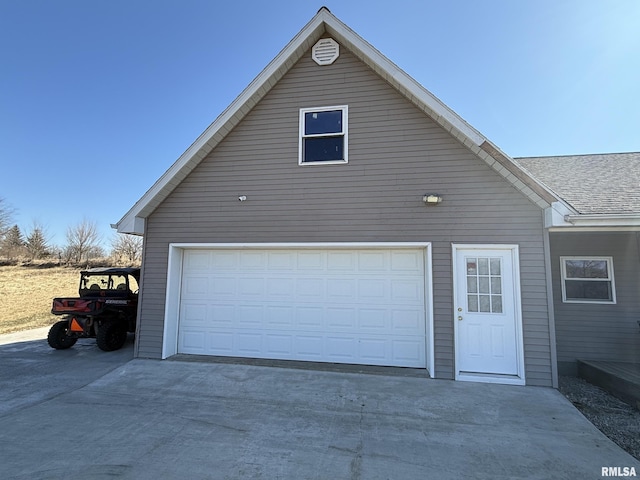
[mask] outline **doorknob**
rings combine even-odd
[[[464,319],[463,318],[462,316],[458,316],[458,320],[460,321]]]
[[[462,310],[462,307],[458,307],[457,311],[458,309],[458,312],[462,312],[463,308]]]

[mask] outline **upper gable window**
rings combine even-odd
[[[348,159],[347,124],[348,106],[334,106],[332,107],[308,108],[300,109],[299,164],[332,164],[347,163]]]
[[[561,264],[563,303],[616,303],[613,270],[613,257],[560,257]]]

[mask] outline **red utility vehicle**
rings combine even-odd
[[[48,344],[55,349],[66,349],[72,347],[79,338],[96,338],[97,346],[104,351],[111,351],[120,349],[126,341],[128,332],[135,332],[138,300],[138,288],[140,276],[140,268],[95,268],[80,272],[79,298],[54,298],[51,312],[55,315],[63,315],[64,319],[54,324],[48,334]]]

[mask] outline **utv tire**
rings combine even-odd
[[[98,329],[96,337],[97,346],[104,351],[114,351],[123,347],[127,339],[127,331],[126,326],[113,323],[108,323],[100,326]]]
[[[47,338],[48,344],[53,348],[58,350],[67,349],[73,346],[77,342],[77,338],[69,336],[67,334],[69,327],[69,323],[66,319],[55,323],[49,330]]]

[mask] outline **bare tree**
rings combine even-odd
[[[117,234],[112,240],[112,255],[119,264],[124,259],[131,265],[140,263],[142,255],[142,248],[143,242],[142,237],[125,234]]]
[[[67,242],[65,249],[65,256],[68,260],[80,264],[83,260],[89,260],[90,255],[92,257],[99,245],[100,236],[99,236],[95,222],[83,219],[79,224],[69,227],[66,234]]]
[[[13,215],[15,211],[6,201],[4,198],[0,197],[0,238],[1,240],[11,227],[11,224],[13,220]]]

